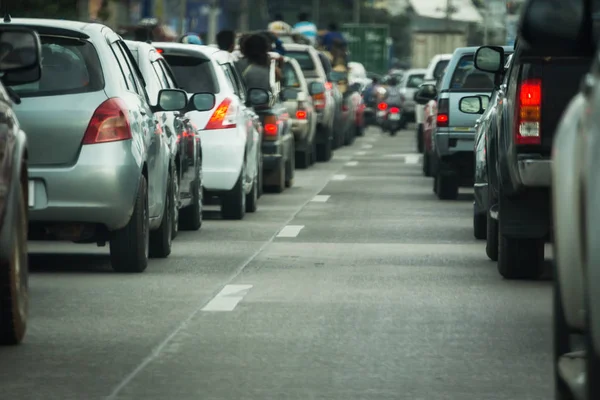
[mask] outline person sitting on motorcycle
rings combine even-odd
[[[365,88],[364,93],[364,101],[367,106],[373,106],[376,101],[376,92],[379,85],[379,79],[376,77],[374,77],[369,85]]]

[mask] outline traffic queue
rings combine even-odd
[[[235,36],[229,35],[231,43],[219,47],[198,45],[189,40],[178,43],[126,40],[103,24],[47,19],[5,19],[0,29],[0,44],[5,51],[0,55],[2,117],[6,120],[0,133],[3,152],[2,211],[0,286],[0,345],[19,344],[25,335],[28,309],[28,273],[27,240],[53,240],[109,246],[111,265],[116,273],[141,273],[147,268],[149,258],[168,258],[179,230],[198,231],[202,226],[204,205],[219,205],[222,219],[239,220],[258,210],[264,192],[280,193],[294,185],[294,172],[331,159],[335,149],[352,144],[356,135],[363,135],[361,98],[357,86],[349,84],[347,71],[332,68],[332,55],[305,44],[285,43],[286,56],[272,52],[268,35],[260,32],[248,35],[242,57],[233,55]]]

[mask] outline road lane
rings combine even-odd
[[[352,147],[337,150],[334,161],[296,172],[296,187],[280,195],[268,195],[260,199],[259,212],[243,221],[222,221],[214,211],[199,233],[183,233],[175,240],[173,253],[168,260],[154,260],[143,275],[117,275],[107,270],[106,251],[84,246],[85,250],[100,256],[54,256],[43,266],[38,258],[32,281],[32,328],[23,347],[0,350],[0,386],[8,399],[97,399],[101,398],[159,400],[318,399],[533,400],[550,398],[552,391],[550,349],[550,282],[503,282],[485,256],[483,244],[472,239],[472,194],[464,190],[459,201],[439,202],[432,192],[432,179],[422,177],[412,131],[403,131],[393,138],[371,130]],[[294,235],[275,236],[285,227],[294,226]],[[52,245],[42,245],[35,250],[48,252]]]
[[[379,139],[367,153],[353,156],[360,164],[338,172],[346,178],[331,181],[319,194],[329,196],[327,202],[309,202],[290,224],[304,227],[296,236],[277,238],[263,250],[232,283],[253,286],[231,313],[200,313],[155,358],[115,393],[114,399],[257,399],[315,399],[330,400],[387,399],[542,400],[552,396],[550,348],[550,282],[510,282],[500,279],[492,263],[486,259],[482,243],[474,240],[471,232],[472,193],[461,194],[462,201],[440,202],[433,196],[430,179],[423,178],[413,157],[393,158],[384,156],[392,152],[410,155],[414,145],[411,132],[402,132],[397,138],[369,134]]]

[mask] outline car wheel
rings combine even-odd
[[[179,178],[178,173],[175,169],[175,174],[174,178],[172,182],[173,183],[172,198],[172,216],[173,214],[172,223],[172,239],[175,239],[177,237],[179,229],[180,199]]]
[[[0,260],[0,345],[15,345],[21,343],[25,335],[27,324],[29,297],[28,286],[28,274],[27,233],[28,227],[27,212],[23,190],[18,192],[18,203],[15,208],[14,221],[5,221],[4,223],[13,223],[12,231],[13,235],[10,253],[7,259]]]
[[[246,210],[246,194],[244,191],[244,180],[246,173],[245,160],[240,175],[234,187],[227,193],[222,196],[221,212],[223,219],[236,220],[240,220],[244,218]]]
[[[459,191],[458,182],[458,178],[454,172],[446,171],[438,171],[436,179],[437,183],[437,189],[436,194],[440,200],[457,200]]]
[[[332,142],[331,138],[326,138],[324,143],[321,143],[317,145],[317,161],[322,162],[328,162],[332,157]]]
[[[417,149],[419,153],[424,153],[425,149],[424,148],[423,127],[423,124],[417,124],[416,136],[417,142]]]
[[[499,247],[498,240],[498,221],[491,217],[489,210],[486,214],[486,254],[491,261],[498,261],[498,251]]]
[[[258,193],[258,173],[254,178],[253,180],[252,187],[250,191],[246,196],[246,212],[250,212],[252,213],[257,211]]]
[[[562,356],[571,352],[571,333],[568,327],[564,314],[562,303],[559,279],[557,273],[554,274],[553,307],[553,353],[555,381],[555,400],[576,400],[571,391],[559,372],[559,362]],[[557,271],[554,260],[553,264],[555,272]]]
[[[173,224],[173,173],[170,172],[167,183],[167,188],[165,196],[164,213],[161,223],[158,229],[150,232],[150,239],[149,256],[153,258],[165,258],[169,256],[171,252]]]
[[[179,215],[179,227],[181,230],[192,231],[196,231],[201,228],[203,219],[202,172],[202,164],[200,158],[197,162],[195,174],[195,178],[191,185],[192,194],[192,200],[190,205],[180,210]]]
[[[290,151],[289,149],[288,159],[286,163],[285,174],[285,187],[289,188],[293,186],[295,173],[295,145],[292,141]]]
[[[150,237],[147,181],[145,177],[141,176],[133,212],[129,222],[125,227],[113,232],[110,241],[110,257],[113,270],[117,272],[139,273],[144,271],[147,267],[149,254],[149,235]]]
[[[498,256],[497,267],[499,274],[506,279],[534,279],[539,277],[543,271],[544,255],[544,239],[520,238],[508,237],[502,234],[502,219],[499,215]]]
[[[431,154],[427,151],[426,150],[423,154],[422,161],[422,167],[423,175],[427,177],[431,177],[431,162],[430,157],[431,159]]]
[[[317,162],[317,146],[316,137],[313,137],[312,144],[311,142],[311,147],[310,164],[313,165]]]
[[[263,179],[263,162],[262,155],[259,153],[257,162],[259,166],[258,171],[258,181],[257,179],[258,185],[258,195],[259,199],[263,194],[264,192]]]
[[[475,208],[474,206],[473,221],[473,225],[474,237],[479,240],[485,240],[487,235],[487,217],[486,213],[476,212]]]
[[[296,168],[300,169],[304,169],[308,168],[311,164],[311,158],[312,158],[310,149],[304,149],[306,150],[296,151],[295,154],[295,164]]]

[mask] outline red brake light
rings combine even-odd
[[[444,99],[440,99],[438,103],[438,107],[436,119],[436,123],[437,127],[449,127],[449,99],[445,98]]]
[[[156,50],[159,54],[163,54],[164,52],[164,50],[159,48],[156,49]]]
[[[382,102],[378,104],[378,109],[383,111],[387,109],[387,104]]]
[[[124,101],[118,98],[110,98],[101,104],[95,111],[89,123],[82,141],[83,145],[112,142],[117,141],[127,140],[132,139],[130,125],[128,118],[128,111]]]
[[[298,110],[296,113],[296,119],[305,119],[307,118],[307,114],[306,111],[302,110]]]
[[[235,117],[235,113],[231,104],[231,99],[225,98],[213,113],[204,130],[223,129],[232,128],[236,127]]]
[[[272,138],[277,136],[278,132],[278,124],[277,117],[272,115],[270,115],[265,117],[263,125],[264,132],[264,136]]]
[[[437,117],[436,121],[438,126],[440,125],[447,124],[449,120],[449,118],[447,114],[438,114]]]
[[[399,113],[400,111],[400,109],[396,107],[391,107],[393,108],[390,108],[389,112],[392,113]]]
[[[540,129],[541,115],[542,83],[540,79],[529,79],[522,82],[519,88],[519,103],[516,109],[517,116],[516,120],[517,124],[515,131],[515,141],[517,145],[537,145],[541,144],[541,133]]]

